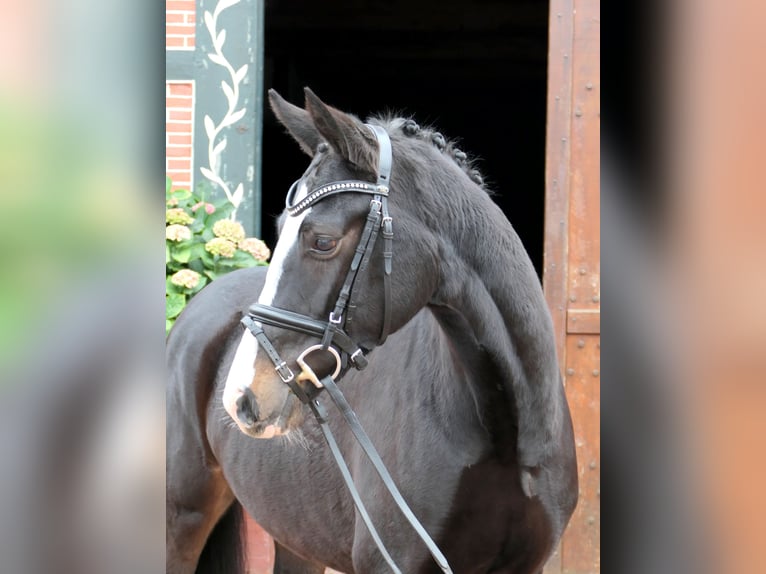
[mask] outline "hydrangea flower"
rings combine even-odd
[[[172,224],[166,227],[166,239],[172,241],[180,241],[187,240],[191,239],[192,235],[191,229],[183,225],[176,224]]]
[[[227,239],[221,237],[217,237],[205,243],[205,250],[214,255],[218,255],[225,258],[232,258],[236,251],[236,245]]]
[[[172,284],[189,289],[193,289],[199,284],[200,278],[200,274],[190,269],[182,269],[173,274],[170,279]]]
[[[242,225],[238,222],[227,219],[221,219],[213,224],[213,232],[217,237],[227,239],[232,242],[236,243],[244,239],[246,234]]]
[[[239,249],[249,253],[259,262],[263,262],[267,261],[271,254],[270,251],[266,245],[262,240],[252,237],[248,237],[239,241],[238,245]]]
[[[187,225],[193,223],[194,219],[188,214],[187,214],[183,208],[174,208],[166,210],[166,223],[170,224],[174,224]]]

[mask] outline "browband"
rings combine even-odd
[[[392,164],[392,147],[387,132],[380,126],[365,124],[374,134],[378,142],[379,150],[378,180],[376,184],[360,180],[343,180],[324,185],[314,190],[294,205],[295,195],[301,179],[295,181],[289,189],[286,199],[286,210],[290,216],[296,216],[322,199],[335,194],[347,192],[354,192],[387,197],[389,192],[388,188]]]
[[[319,187],[302,200],[296,204],[292,204],[297,187],[301,180],[297,180],[292,185],[288,193],[286,203],[286,208],[290,216],[296,216],[322,199],[329,196],[345,192],[353,192],[374,195],[388,196],[388,187],[383,185],[378,185],[358,180],[347,180],[336,182]]]

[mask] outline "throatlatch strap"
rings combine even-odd
[[[382,235],[384,239],[384,251],[383,255],[384,259],[384,317],[382,329],[379,341],[379,345],[384,344],[390,331],[391,309],[391,280],[392,264],[393,232],[392,219],[389,215],[388,210],[387,200],[385,197],[382,202],[382,210],[383,214],[382,225],[383,228]]]
[[[378,345],[382,345],[386,340],[390,329],[391,299],[391,283],[393,236],[392,218],[388,212],[387,195],[381,198],[382,210],[382,233],[384,240],[384,319]],[[367,125],[375,134],[380,147],[379,153],[378,180],[378,185],[390,186],[390,174],[393,162],[391,141],[385,129],[381,126]]]
[[[365,225],[358,243],[351,263],[334,308],[330,316],[322,341],[322,348],[326,349],[332,338],[332,332],[343,326],[343,317],[346,311],[346,307],[354,285],[361,263],[367,252],[372,250],[371,238],[380,221],[381,203],[377,194],[371,202]]]
[[[333,401],[341,412],[352,432],[402,513],[427,547],[437,564],[445,574],[451,574],[452,572],[446,559],[443,554],[406,503],[371,441],[361,425],[361,424],[332,377],[328,376],[320,380]]]

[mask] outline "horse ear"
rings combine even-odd
[[[312,158],[318,145],[321,141],[321,137],[315,126],[309,113],[305,110],[288,102],[277,93],[275,89],[270,89],[268,93],[271,107],[278,120],[285,126],[292,137],[296,140],[303,151]]]
[[[363,170],[377,175],[378,164],[378,143],[373,133],[356,119],[349,115],[325,104],[307,87],[303,89],[306,97],[305,103],[306,109],[312,118],[318,131],[341,156]]]

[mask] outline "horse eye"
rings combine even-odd
[[[337,244],[337,240],[330,237],[318,236],[320,237],[316,237],[311,248],[315,251],[323,253],[327,253],[332,251],[336,248]]]

